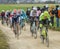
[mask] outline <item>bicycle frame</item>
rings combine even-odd
[[[20,20],[20,27],[23,28],[24,24],[24,20],[22,20],[24,19]]]
[[[34,37],[36,40],[37,36],[37,31],[36,22],[34,21],[32,25],[32,29],[31,27],[32,33],[32,37],[33,35],[34,33],[35,35]]]
[[[46,44],[48,48],[49,46],[49,40],[47,32],[47,27],[49,26],[42,26],[42,32],[41,36],[42,34],[41,39],[42,39],[42,43],[44,43],[44,38],[46,40]]]
[[[14,27],[13,25],[15,36],[17,33],[17,26],[15,25],[17,25],[14,21]]]
[[[42,29],[42,34],[44,37],[45,39],[47,35],[47,30],[45,26],[43,26]]]

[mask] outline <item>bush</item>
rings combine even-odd
[[[56,28],[58,27],[50,27],[50,29],[56,31],[60,31],[60,27]]]

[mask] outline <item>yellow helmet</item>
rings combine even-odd
[[[2,12],[5,12],[5,10],[2,10]]]

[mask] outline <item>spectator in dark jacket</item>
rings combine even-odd
[[[51,17],[50,16],[51,19],[51,23],[53,27],[54,25],[54,10],[52,9],[49,13]]]
[[[59,5],[56,5],[55,13],[56,19],[56,23],[58,28],[59,26],[59,20],[58,13],[58,9]]]
[[[26,14],[30,20],[30,10],[31,9],[27,8]]]

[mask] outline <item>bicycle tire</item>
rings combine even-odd
[[[45,39],[46,41],[46,46],[49,47],[49,40],[47,32],[47,30],[45,30],[45,32],[43,30],[42,28],[42,32],[43,32],[45,33],[42,33],[41,38],[43,44]]]
[[[46,46],[49,47],[49,39],[47,35],[46,40]]]
[[[35,37],[34,37],[36,40],[37,36],[37,27],[35,25],[35,30],[34,34],[35,32]]]

